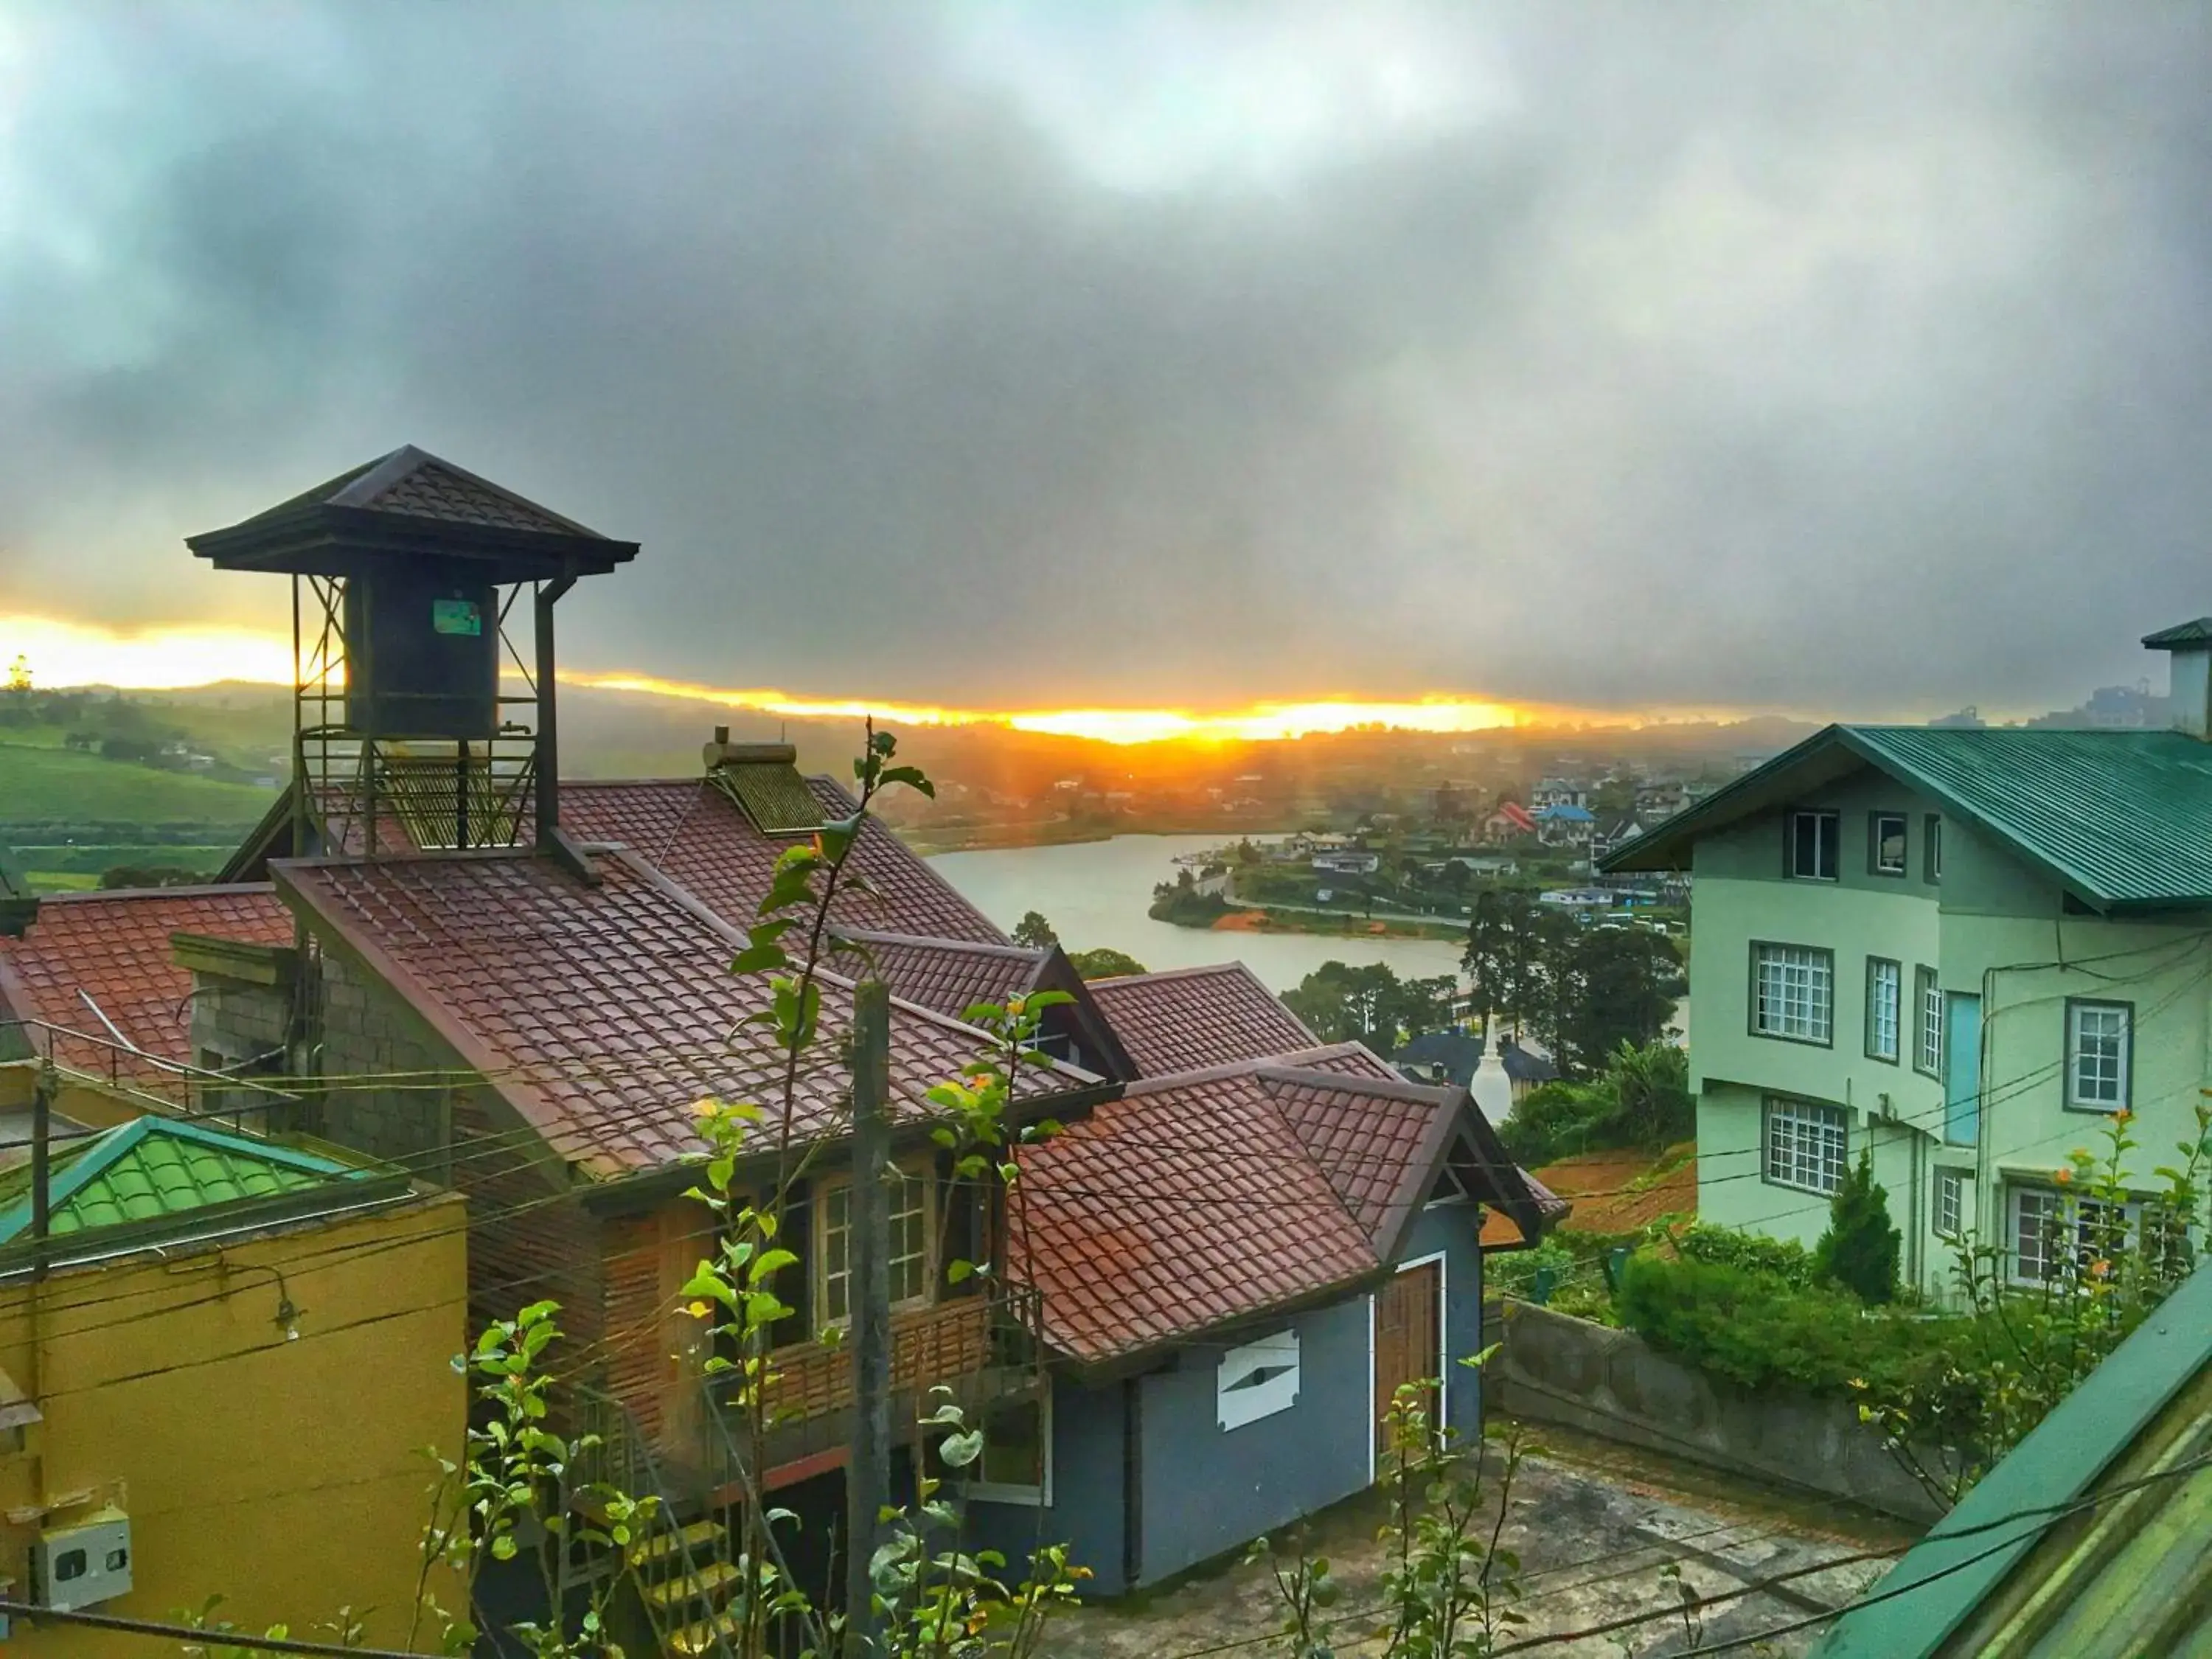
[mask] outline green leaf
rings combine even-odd
[[[983,1432],[979,1429],[947,1436],[939,1448],[939,1459],[950,1468],[964,1468],[976,1462],[981,1455],[984,1441]]]
[[[936,798],[935,784],[919,769],[909,764],[885,769],[878,778],[878,787],[887,787],[896,785],[909,787],[932,799]]]

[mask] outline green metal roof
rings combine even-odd
[[[2162,629],[2143,637],[2141,642],[2145,647],[2167,650],[2203,644],[2212,644],[2212,617],[2201,617]]]
[[[50,1235],[58,1237],[129,1224],[150,1223],[219,1206],[309,1193],[379,1173],[277,1145],[179,1121],[146,1116],[59,1149],[52,1159],[48,1179]],[[27,1161],[0,1172],[0,1245],[27,1237],[32,1223],[32,1171]]]
[[[1994,836],[2085,901],[2104,910],[2212,905],[2212,744],[2175,732],[1832,726],[1624,847],[1601,863],[1605,871],[1682,868],[1695,836],[1788,800],[1793,783],[1838,775],[1838,760],[1870,764],[1938,799],[1947,812]]]
[[[1815,1659],[1911,1659],[1971,1655],[1998,1659],[2134,1659],[2142,1655],[2212,1655],[2212,1469],[2201,1462],[2212,1449],[2212,1262],[2202,1266],[1834,1626]]]

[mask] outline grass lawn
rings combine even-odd
[[[228,827],[252,825],[269,806],[275,793],[252,786],[100,758],[97,755],[39,744],[0,741],[0,824],[78,823],[178,823],[200,822]]]

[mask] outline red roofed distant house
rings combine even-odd
[[[1018,1559],[1038,1537],[1069,1539],[1103,1593],[1152,1583],[1366,1486],[1374,1474],[1378,1423],[1398,1382],[1444,1376],[1444,1419],[1473,1429],[1480,1378],[1449,1362],[1479,1346],[1483,1209],[1509,1216],[1520,1244],[1550,1221],[1464,1089],[1413,1085],[1359,1044],[1322,1045],[1241,965],[1083,983],[1059,951],[1017,947],[927,864],[872,821],[854,856],[866,884],[840,897],[832,926],[849,951],[824,980],[823,1054],[838,1054],[861,961],[890,984],[896,1159],[895,1382],[909,1422],[932,1386],[951,1386],[985,1427],[988,1450],[967,1492],[976,1534]],[[471,1199],[471,1314],[479,1322],[550,1296],[617,1433],[651,1444],[673,1520],[713,1516],[743,1485],[696,1324],[678,1305],[710,1218],[692,1200],[695,1102],[770,1096],[775,1073],[762,1048],[728,1040],[769,995],[764,981],[727,970],[783,849],[853,807],[836,784],[798,775],[789,747],[715,744],[702,777],[629,782],[568,782],[513,805],[508,841],[489,845],[463,785],[462,848],[439,836],[420,769],[345,816],[312,781],[232,861],[238,916],[180,926],[170,972],[140,1018],[173,1053],[230,1064],[268,1055],[263,1033],[281,1030],[280,1063],[311,1073],[298,1126],[449,1183]],[[795,1127],[823,1148],[784,1234],[800,1258],[781,1290],[798,1311],[774,1360],[779,1416],[758,1480],[804,1515],[835,1512],[851,1420],[848,1357],[817,1334],[844,1318],[846,1077],[839,1061],[806,1073]],[[345,511],[319,520],[318,491],[193,545],[240,568],[276,568],[297,535],[415,535],[410,513],[468,513],[444,543],[512,562],[544,543],[589,570],[619,562],[575,526],[416,451],[333,481]],[[1066,1127],[1022,1154],[1021,1201],[953,1176],[924,1095],[983,1048],[963,1011],[1036,989],[1060,990],[1020,1110]],[[714,1651],[715,1595],[668,1611],[699,1651]],[[1043,1386],[1029,1382],[1015,1315],[1043,1340]],[[951,1283],[943,1250],[997,1269]],[[63,978],[37,1006],[68,1012]],[[770,1178],[767,1152],[739,1180]]]
[[[1481,826],[1482,838],[1486,844],[1500,845],[1537,836],[1539,827],[1534,816],[1523,806],[1509,800],[1503,803],[1483,819]]]

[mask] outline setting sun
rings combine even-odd
[[[772,688],[729,688],[629,672],[565,670],[563,683],[580,687],[699,701],[794,720],[875,719],[903,726],[1000,725],[1019,732],[1129,744],[1170,741],[1244,741],[1287,738],[1371,726],[1431,732],[1474,732],[1523,724],[1539,711],[1490,701],[1437,696],[1413,701],[1335,700],[1258,702],[1243,708],[1213,711],[1158,708],[988,710],[904,702],[803,696]],[[129,690],[176,689],[225,681],[288,685],[292,672],[289,642],[280,636],[240,628],[182,625],[129,632],[33,617],[0,617],[0,664],[21,655],[41,685],[103,684]]]

